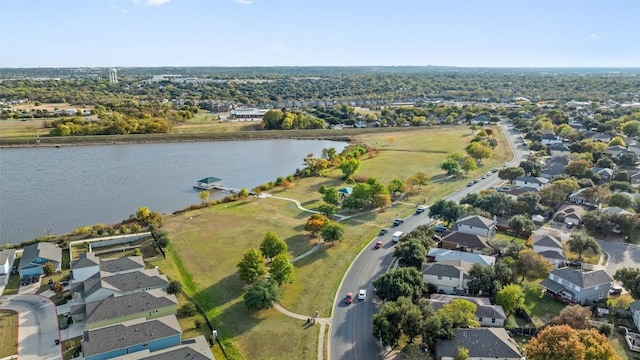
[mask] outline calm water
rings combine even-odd
[[[108,224],[120,222],[143,205],[161,213],[169,213],[200,202],[197,191],[191,187],[203,177],[213,176],[223,179],[224,185],[233,188],[251,188],[294,172],[303,166],[303,159],[309,152],[319,157],[323,148],[333,147],[340,151],[347,145],[340,142],[305,140],[260,140],[251,141],[179,143],[91,146],[68,146],[60,148],[25,148],[0,150],[0,245],[19,242],[41,236],[48,230],[55,234],[67,233],[78,227],[100,223]]]

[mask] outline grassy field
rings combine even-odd
[[[294,203],[279,199],[248,199],[166,217],[164,229],[170,233],[171,244],[167,252],[167,260],[153,260],[151,266],[157,266],[171,278],[181,280],[184,289],[206,312],[224,343],[231,358],[264,359],[293,357],[299,359],[315,359],[318,327],[306,328],[304,322],[288,318],[274,310],[247,312],[242,299],[246,286],[237,278],[236,265],[244,252],[253,247],[257,248],[267,231],[273,231],[289,245],[289,255],[293,258],[317,245],[318,239],[302,230],[309,214],[298,210]],[[282,306],[296,313],[311,315],[317,310],[321,316],[330,316],[335,293],[345,271],[357,253],[373,239],[380,227],[389,226],[394,218],[406,216],[415,211],[412,204],[398,204],[382,212],[374,211],[361,214],[344,222],[346,233],[345,240],[334,245],[325,245],[322,249],[295,263],[297,281],[284,287],[284,297],[280,302]],[[453,127],[378,134],[366,134],[357,139],[381,150],[380,155],[364,160],[359,176],[374,177],[385,183],[396,177],[404,178],[418,171],[425,172],[434,179],[443,179],[443,172],[438,168],[448,152],[462,151],[472,136],[466,127]],[[322,185],[340,187],[345,186],[339,171],[332,171],[325,177],[302,179],[288,189],[271,189],[272,195],[297,199],[306,207],[312,209],[322,204],[318,188]],[[470,178],[478,176],[510,159],[511,153],[500,151],[480,169],[468,176],[434,183],[425,187],[409,201],[427,198],[431,202],[464,185]],[[218,347],[214,347],[214,356],[223,357]],[[500,143],[504,146],[503,138],[499,137]]]
[[[0,358],[2,358],[16,354],[17,354],[18,334],[18,315],[15,311],[0,310],[0,334],[3,334],[0,337]]]

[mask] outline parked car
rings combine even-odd
[[[358,295],[358,299],[360,300],[364,300],[366,299],[366,295],[367,293],[366,289],[360,289]]]
[[[69,285],[69,280],[63,280],[62,282],[61,280],[61,284],[64,288],[65,287]]]
[[[567,222],[566,225],[567,228],[573,228],[574,225],[573,222]]]
[[[569,267],[580,268],[581,268],[582,263],[579,261],[568,261],[564,263]]]
[[[374,247],[375,249],[379,249],[383,246],[383,242],[382,241],[378,241],[378,243],[377,241]]]
[[[438,224],[434,226],[434,231],[440,233],[445,231],[448,230],[447,226],[446,226],[443,224]]]
[[[24,276],[23,278],[22,276],[21,282],[21,286],[26,286],[30,284],[31,278],[28,276]]]
[[[620,295],[622,291],[622,288],[618,287],[612,287],[609,291],[609,295]]]
[[[417,208],[416,209],[415,214],[418,215],[418,214],[422,214],[426,209],[426,207],[420,206]]]
[[[353,299],[353,294],[351,293],[347,293],[347,294],[344,301],[345,301],[345,305],[346,303],[347,305],[352,303]]]
[[[378,234],[378,236],[382,236],[386,234],[388,231],[388,229],[384,228],[382,228]]]
[[[493,168],[492,172],[495,173],[499,171],[499,169],[497,168]]]
[[[395,220],[393,224],[393,228],[394,227],[398,226],[404,222],[404,220],[402,219],[398,219],[400,218],[396,219]]]
[[[467,187],[469,187],[473,185],[474,183],[475,182],[471,181],[467,183]]]
[[[49,279],[48,282],[48,284],[47,284],[50,290],[53,290],[54,286],[54,282],[53,279]]]

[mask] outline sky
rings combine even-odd
[[[517,67],[640,67],[640,0],[302,0],[0,0],[0,67],[145,67],[168,66],[402,66]]]

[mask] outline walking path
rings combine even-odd
[[[331,321],[331,318],[324,318],[314,317],[293,313],[276,303],[274,304],[274,308],[283,314],[289,317],[305,321],[307,324],[311,324],[315,323],[320,325],[320,329],[318,343],[317,356],[318,360],[324,360],[324,356],[325,330]],[[310,323],[311,320],[314,323]]]

